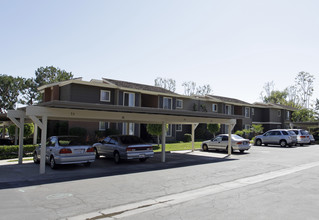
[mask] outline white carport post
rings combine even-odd
[[[162,122],[162,145],[161,160],[163,162],[165,162],[165,151],[166,135],[166,123],[164,122]]]
[[[17,145],[18,137],[18,128],[19,127],[15,126],[15,137],[14,144]]]
[[[233,129],[235,125],[236,124],[228,124],[228,156],[232,155],[231,154],[232,148],[231,146],[232,146],[231,136],[231,132]]]
[[[34,129],[33,140],[33,144],[36,145],[37,144],[38,130],[38,125],[34,123]]]
[[[42,116],[42,122],[35,116],[34,115],[30,115],[31,120],[41,129],[41,147],[40,164],[40,174],[45,174],[45,164],[46,148],[47,130],[47,116]]]
[[[192,152],[194,152],[195,148],[195,143],[194,145],[195,139],[195,129],[197,128],[198,124],[199,123],[194,124],[193,122],[192,127]]]
[[[23,154],[23,142],[24,130],[25,112],[18,110],[9,110],[7,114],[7,116],[19,129],[19,143],[18,160],[18,164],[22,164]],[[20,121],[19,121],[15,118],[20,118]]]

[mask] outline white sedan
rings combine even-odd
[[[209,149],[224,150],[228,151],[228,134],[221,134],[210,140],[204,141],[201,146],[202,146],[203,151],[208,151]],[[249,150],[251,145],[250,146],[250,141],[239,136],[234,134],[232,134],[231,137],[231,152],[233,153],[234,150],[238,150],[239,152],[244,153],[245,150]]]

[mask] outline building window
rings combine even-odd
[[[135,131],[135,124],[133,123],[123,123],[122,134],[125,135],[134,135]]]
[[[183,108],[183,100],[179,99],[177,99],[176,102],[176,108]]]
[[[124,98],[123,105],[125,106],[134,107],[135,105],[135,93],[131,93],[125,92],[123,94],[123,100]]]
[[[250,130],[251,126],[249,124],[245,124],[245,125],[244,129],[249,130]]]
[[[172,109],[172,98],[164,97],[163,100],[163,109]]]
[[[110,102],[110,91],[106,90],[101,90],[100,93],[100,101],[106,102]]]
[[[290,120],[290,111],[287,111],[287,120]]]
[[[250,108],[249,107],[245,107],[245,116],[246,118],[250,118]]]
[[[170,124],[168,124],[168,129],[166,135],[167,137],[171,137],[172,135],[172,125]]]
[[[216,104],[212,104],[212,110],[213,112],[217,112],[218,110],[218,105]]]
[[[231,115],[231,106],[230,105],[226,105],[225,108],[225,114]]]
[[[254,116],[255,115],[254,108],[252,108],[251,111],[252,115]]]
[[[109,122],[100,121],[99,124],[99,131],[106,131],[104,130],[109,129]]]
[[[182,131],[182,124],[177,124],[176,127],[176,131],[178,132]]]
[[[278,117],[281,117],[281,110],[278,110],[277,113]]]

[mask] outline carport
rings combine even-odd
[[[131,107],[114,105],[110,105],[83,103],[59,101],[50,101],[34,106],[28,106],[25,108],[18,110],[9,110],[7,114],[11,121],[16,124],[19,129],[19,147],[19,163],[22,163],[22,152],[23,148],[22,141],[23,140],[24,120],[31,119],[34,124],[41,129],[41,147],[40,174],[45,174],[45,161],[47,130],[47,120],[57,120],[96,121],[125,122],[151,124],[162,124],[162,144],[161,161],[165,163],[165,146],[166,134],[165,130],[166,124],[187,124],[192,126],[192,150],[194,150],[195,130],[199,123],[216,123],[228,125],[228,133],[230,136],[232,130],[236,123],[236,120],[231,115],[212,113],[214,112],[203,112],[180,110],[169,110],[153,108],[139,107]],[[231,155],[231,148],[228,148],[228,155]],[[229,139],[228,145],[231,145],[231,139]],[[34,140],[36,140],[37,134],[34,135]]]

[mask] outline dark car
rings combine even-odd
[[[94,149],[95,149],[97,158],[101,155],[108,157],[114,158],[115,163],[119,163],[121,159],[138,159],[142,162],[146,161],[145,160],[154,156],[153,147],[151,144],[147,144],[137,136],[129,135],[113,135],[107,137],[102,141],[93,145]]]
[[[0,145],[13,145],[14,144],[13,140],[4,138],[0,138]]]

